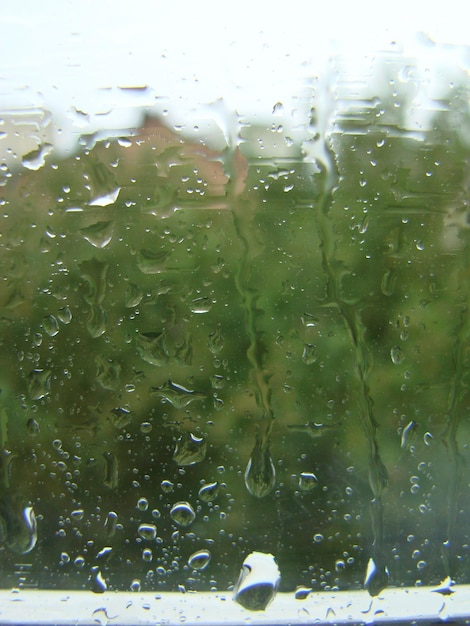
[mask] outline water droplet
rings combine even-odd
[[[314,542],[316,543],[320,543],[324,540],[324,536],[320,533],[316,533],[313,538]]]
[[[211,384],[214,389],[218,389],[219,390],[223,388],[225,384],[225,379],[223,376],[219,375],[215,375],[211,377]]]
[[[308,435],[314,439],[321,436],[323,432],[330,429],[334,429],[338,428],[338,424],[326,424],[318,423],[311,421],[305,424],[297,424],[287,425],[288,429],[304,433]]]
[[[22,165],[26,168],[34,171],[38,170],[43,167],[46,161],[47,156],[52,153],[53,149],[52,145],[48,143],[45,143],[38,148],[32,151],[25,155],[22,159]]]
[[[433,436],[430,432],[426,432],[423,436],[423,438],[425,445],[430,446],[432,445]]]
[[[173,491],[174,485],[171,481],[167,480],[163,480],[160,485],[162,490],[165,493],[169,493]]]
[[[213,304],[212,300],[208,297],[199,297],[191,301],[190,308],[191,312],[197,314],[203,314],[209,312],[211,309]]]
[[[107,588],[107,584],[99,568],[95,567],[92,568],[92,578],[91,591],[94,593],[102,593],[106,592]]]
[[[142,551],[142,560],[145,562],[151,562],[153,559],[153,554],[151,549],[147,548]]]
[[[40,400],[49,394],[50,390],[51,374],[51,370],[35,369],[29,375],[27,384],[29,396],[33,400]]]
[[[234,589],[234,600],[248,610],[257,611],[265,610],[275,597],[280,581],[280,573],[275,560],[272,554],[254,552],[247,556],[243,563],[239,578]]]
[[[401,364],[404,360],[405,356],[400,346],[393,346],[391,349],[390,354],[392,362],[396,365]]]
[[[136,593],[141,591],[141,581],[138,579],[133,579],[130,586],[130,590],[133,592],[137,592]]]
[[[184,501],[180,501],[173,505],[170,511],[170,516],[173,521],[180,526],[185,527],[190,525],[195,519],[196,515],[193,508],[188,502]]]
[[[106,559],[111,556],[112,551],[112,547],[108,546],[106,546],[100,550],[97,554],[96,558],[99,559]]]
[[[310,491],[318,484],[318,480],[314,473],[307,472],[302,472],[299,477],[299,489],[302,491]]]
[[[146,498],[143,497],[138,499],[136,507],[139,511],[146,511],[148,508],[149,504],[147,498]]]
[[[307,365],[310,365],[316,362],[317,358],[316,353],[316,346],[315,346],[311,344],[305,344],[303,349],[302,358],[303,362]]]
[[[164,332],[155,333],[153,332],[148,332],[146,333],[138,333],[136,337],[136,348],[139,355],[143,360],[150,364],[157,366],[161,366],[166,365],[169,359],[169,355],[166,344],[166,337]]]
[[[104,524],[106,530],[106,534],[108,538],[113,537],[115,533],[117,524],[118,516],[114,511],[110,511],[107,515]]]
[[[0,541],[6,545],[11,551],[17,554],[27,554],[34,548],[37,542],[37,524],[34,509],[30,506],[24,506],[24,501],[17,495],[13,495],[7,492],[0,499]]]
[[[112,240],[114,225],[113,221],[100,221],[79,230],[85,240],[89,242],[93,246],[100,249],[105,248],[110,242]]]
[[[84,299],[88,304],[93,305],[101,304],[104,300],[106,291],[106,276],[108,268],[108,264],[104,262],[100,261],[93,257],[92,259],[80,263],[79,266],[82,278],[87,281],[89,289],[88,293],[84,295]]]
[[[153,524],[141,524],[138,528],[138,533],[140,537],[146,541],[152,541],[156,539],[157,533],[157,527]]]
[[[88,316],[86,322],[86,326],[89,333],[92,338],[97,338],[103,335],[106,331],[106,315],[104,309],[99,305],[91,305],[90,307]]]
[[[149,422],[142,422],[140,426],[140,429],[141,433],[145,434],[149,434],[152,430],[152,424]]]
[[[48,315],[43,318],[42,326],[45,332],[51,337],[56,336],[59,332],[59,327],[57,319],[52,315]]]
[[[395,272],[391,269],[387,269],[383,275],[381,282],[381,290],[384,296],[391,296],[394,291],[397,277]]]
[[[67,306],[60,308],[57,314],[57,317],[59,321],[65,325],[69,324],[71,322],[72,318],[72,314],[68,306]]]
[[[312,588],[308,587],[300,586],[298,586],[295,591],[295,592],[294,596],[296,600],[305,600],[312,591]]]
[[[367,567],[364,585],[372,597],[379,595],[389,584],[389,572],[387,566],[383,564],[376,564],[373,558],[370,558]]]
[[[118,461],[116,456],[114,453],[106,452],[102,454],[105,460],[105,467],[103,484],[108,488],[113,489],[117,488],[118,484],[119,473],[118,468]]]
[[[128,283],[126,289],[124,303],[125,307],[130,308],[135,307],[139,305],[143,297],[143,293],[139,287],[132,283]]]
[[[111,391],[117,389],[120,383],[121,367],[119,363],[105,358],[101,355],[97,355],[95,358],[95,362],[97,369],[96,379],[103,388]]]
[[[142,273],[149,275],[159,274],[167,270],[165,263],[169,255],[169,252],[162,250],[155,252],[143,249],[137,254],[137,265]]]
[[[206,455],[207,447],[205,440],[202,438],[197,437],[191,433],[185,433],[178,441],[173,455],[173,459],[179,466],[186,466],[195,464],[203,461]]]
[[[335,571],[338,573],[342,572],[346,567],[345,561],[341,559],[338,559],[335,563]]]
[[[210,352],[215,355],[219,353],[223,349],[224,345],[224,338],[220,328],[218,328],[209,334],[208,345]]]
[[[71,512],[71,518],[75,520],[75,521],[79,521],[83,520],[84,516],[84,510],[82,509],[76,509]]]
[[[201,487],[198,493],[199,498],[205,502],[212,502],[217,496],[219,489],[219,482],[210,482],[212,483],[205,484]]]
[[[410,446],[415,437],[417,431],[418,425],[412,419],[403,429],[401,437],[401,448],[404,449]]]
[[[271,458],[269,448],[272,421],[267,428],[263,436],[259,437],[259,429],[256,434],[255,444],[248,462],[244,477],[246,487],[249,493],[259,498],[263,497],[270,493],[275,485],[276,477],[275,467]]]
[[[193,553],[188,559],[188,565],[192,568],[196,570],[204,570],[208,565],[211,559],[211,553],[207,550],[203,549]]]
[[[38,422],[33,418],[29,418],[26,425],[27,427],[28,433],[33,436],[37,436],[40,432],[40,426]]]
[[[151,393],[161,398],[165,402],[172,404],[176,408],[183,408],[187,406],[192,402],[198,400],[202,400],[207,397],[204,393],[188,389],[169,380],[160,387],[151,387]]]
[[[120,191],[120,187],[117,187],[112,190],[104,194],[99,195],[95,196],[92,200],[89,201],[88,205],[92,207],[103,207],[108,206],[115,203],[118,198]]]
[[[319,322],[318,318],[317,318],[313,315],[309,313],[306,312],[302,314],[301,318],[302,324],[308,328],[315,327]]]

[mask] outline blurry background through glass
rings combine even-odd
[[[273,553],[280,568],[282,591],[367,588],[373,596],[389,585],[437,584],[443,580],[469,583],[470,233],[470,81],[470,51],[458,31],[466,16],[397,6],[386,27],[379,27],[370,8],[315,7],[316,3],[293,3],[276,16],[275,5],[239,5],[225,18],[219,3],[173,7],[150,3],[86,5],[7,3],[3,11],[0,98],[0,312],[1,586],[49,589],[138,590],[224,590],[235,584],[244,557],[252,551]]]

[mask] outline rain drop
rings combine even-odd
[[[57,319],[53,315],[49,315],[44,317],[43,321],[42,326],[45,332],[51,337],[53,337],[57,335],[59,331],[59,327]]]
[[[192,568],[196,570],[204,570],[208,565],[211,559],[211,553],[207,550],[203,549],[193,553],[188,560],[188,565]]]
[[[207,484],[206,484],[201,487],[198,493],[199,498],[205,502],[212,502],[217,496],[219,489],[219,482],[212,482]]]
[[[80,232],[85,240],[95,247],[101,249],[107,246],[111,241],[113,234],[114,225],[112,221],[101,221],[80,229]]]
[[[146,541],[152,541],[156,539],[157,533],[157,527],[153,524],[141,524],[138,528],[138,533],[141,538]]]
[[[180,466],[186,466],[193,465],[202,461],[203,461],[206,455],[207,447],[205,440],[196,436],[191,433],[189,433],[182,436],[177,443],[175,449],[173,456],[173,460]]]
[[[318,484],[318,480],[314,473],[308,472],[302,472],[299,477],[299,489],[302,491],[310,491]]]
[[[403,352],[400,346],[393,346],[391,349],[390,354],[392,362],[396,365],[401,364],[404,360],[405,357]]]
[[[195,511],[189,503],[185,501],[180,501],[173,505],[170,511],[170,516],[173,521],[180,526],[185,527],[189,526],[195,519],[196,517]]]
[[[181,385],[169,380],[166,383],[159,387],[151,387],[151,394],[161,398],[163,402],[167,402],[171,404],[176,408],[184,408],[192,402],[205,399],[207,397],[204,393],[188,389]]]

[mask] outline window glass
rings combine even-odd
[[[105,591],[234,591],[247,610],[265,608],[275,587],[303,598],[311,591],[367,589],[373,598],[389,587],[468,583],[470,345],[470,173],[469,52],[463,41],[434,40],[427,33],[396,40],[391,29],[377,42],[367,24],[368,45],[350,49],[351,40],[325,34],[309,48],[287,36],[293,23],[304,37],[300,10],[283,22],[246,22],[245,38],[240,30],[204,23],[198,36],[190,19],[164,27],[175,11],[146,5],[144,14],[127,22],[123,6],[99,31],[60,5],[57,16],[21,15],[11,5],[3,29],[14,53],[4,67],[0,117],[0,470],[0,587]],[[245,560],[245,572],[261,571],[262,591],[246,599],[243,579],[236,585]],[[45,35],[35,62],[33,33]],[[153,26],[160,38],[146,50]]]

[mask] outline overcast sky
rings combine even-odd
[[[432,45],[423,45],[426,38],[439,43],[465,45],[469,43],[470,4],[464,0],[433,1],[395,0],[387,2],[359,0],[292,0],[282,2],[258,0],[227,2],[220,0],[178,1],[162,0],[44,0],[3,0],[0,20],[0,109],[35,106],[48,108],[59,114],[75,109],[91,114],[112,112],[112,124],[117,124],[119,115],[126,116],[134,106],[156,104],[161,110],[168,109],[175,121],[187,119],[189,114],[204,116],[202,105],[222,97],[227,107],[248,114],[271,110],[276,102],[287,102],[305,87],[306,78],[322,71],[331,54],[341,54],[354,69],[375,52],[396,46],[409,55],[432,53]],[[146,91],[119,90],[117,87],[148,87]],[[101,115],[101,123],[106,124],[105,116]]]

